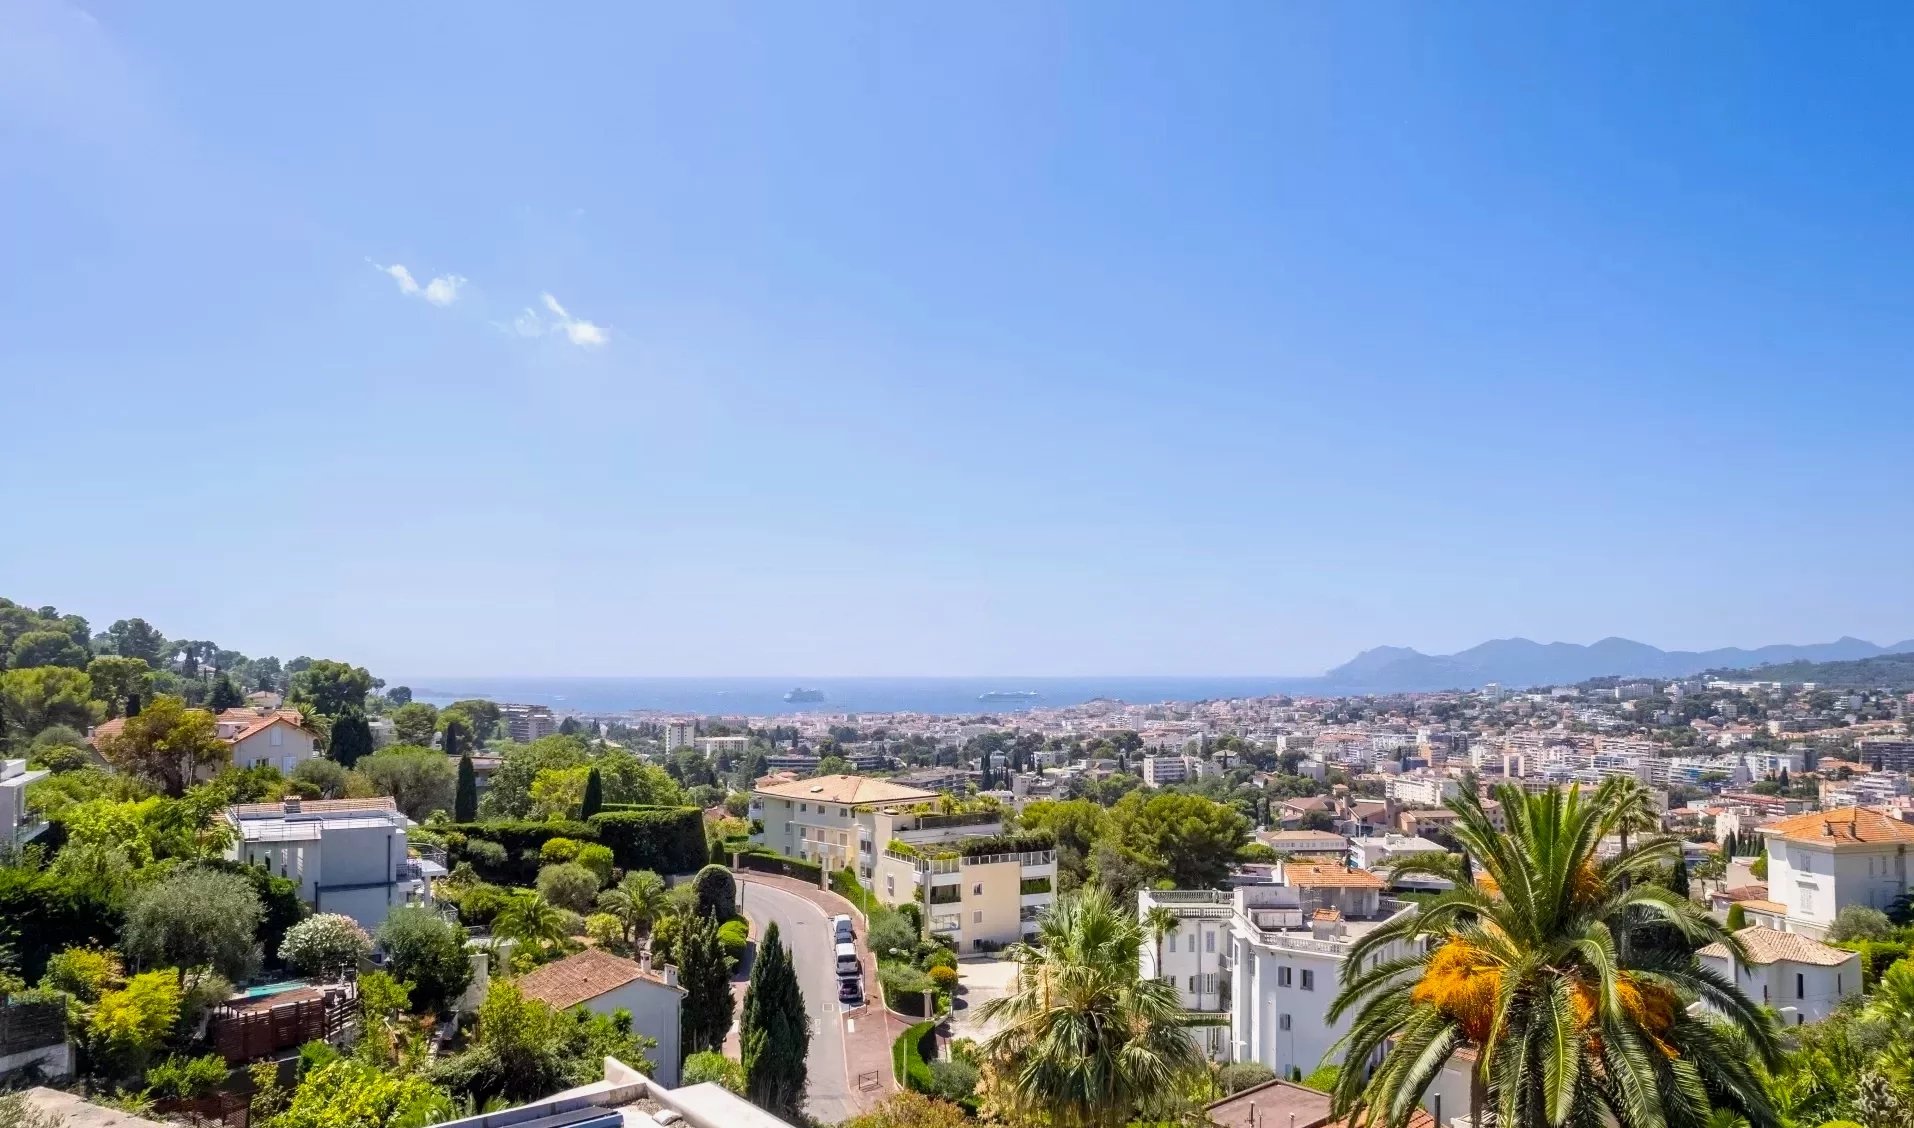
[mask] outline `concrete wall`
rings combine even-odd
[[[1817,1022],[1827,1017],[1841,1000],[1861,993],[1860,957],[1856,952],[1843,964],[1831,967],[1782,960],[1766,965],[1742,965],[1728,957],[1702,956],[1702,963],[1722,976],[1731,978],[1752,1001],[1775,1009],[1783,1025],[1795,1025]]]
[[[622,1008],[631,1015],[634,1032],[656,1040],[657,1046],[647,1053],[655,1066],[654,1079],[671,1086],[677,1085],[681,1073],[680,1020],[682,994],[679,990],[649,981],[637,981],[601,995],[581,1005],[594,1014],[609,1015]]]

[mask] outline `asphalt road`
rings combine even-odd
[[[820,1123],[837,1123],[863,1112],[864,1101],[853,1099],[853,1087],[847,1074],[843,1018],[837,998],[834,947],[829,920],[820,909],[800,897],[765,885],[741,884],[741,910],[764,931],[776,922],[783,942],[790,949],[807,1010],[812,1018],[812,1032],[807,1061],[808,1070],[805,1110]]]

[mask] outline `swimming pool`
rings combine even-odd
[[[271,983],[249,987],[239,993],[246,998],[259,998],[302,988],[309,986],[308,981],[298,980]]]

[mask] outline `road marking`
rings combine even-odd
[[[847,1032],[851,1033],[855,1033],[856,1027],[856,1020],[852,1018],[846,1020],[846,1024]]]

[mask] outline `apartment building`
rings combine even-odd
[[[664,736],[664,752],[669,754],[679,749],[692,747],[696,734],[696,722],[689,720],[671,720],[663,724]]]
[[[24,845],[45,830],[47,824],[37,815],[29,811],[26,805],[26,791],[28,786],[50,774],[45,770],[29,770],[25,759],[0,759],[0,848]]]
[[[1291,830],[1264,830],[1257,833],[1257,839],[1279,853],[1289,855],[1323,855],[1341,858],[1348,853],[1350,839],[1336,832],[1295,829]]]
[[[915,900],[925,904],[927,931],[944,936],[959,952],[981,951],[1017,941],[1035,930],[1037,917],[1055,898],[1056,858],[1054,849],[1004,835],[1000,816],[986,812],[944,813],[944,797],[935,791],[854,775],[838,775],[762,785],[754,789],[751,813],[763,826],[753,840],[781,854],[823,864],[832,869],[855,867],[860,880],[886,905]]]
[[[696,744],[700,751],[715,759],[727,755],[734,759],[741,759],[749,750],[749,737],[741,735],[697,737]]]
[[[1907,850],[1914,841],[1914,823],[1903,822],[1876,808],[1853,807],[1800,814],[1755,828],[1765,837],[1769,854],[1768,898],[1784,907],[1783,931],[1824,939],[1841,907],[1858,904],[1885,910],[1911,887]]]
[[[1895,737],[1864,737],[1857,742],[1855,758],[1876,771],[1914,772],[1914,739]]]
[[[511,740],[518,743],[528,743],[557,732],[558,724],[549,707],[541,705],[504,704],[500,706],[502,718],[507,725]]]
[[[1205,1024],[1192,1023],[1191,1032],[1212,1060],[1228,1060],[1231,1050],[1229,1026],[1229,960],[1233,893],[1215,890],[1160,891],[1147,889],[1138,894],[1138,913],[1147,930],[1152,909],[1163,908],[1175,917],[1175,926],[1161,936],[1150,934],[1139,958],[1142,977],[1166,979],[1177,987],[1182,1007],[1190,1013],[1217,1016]]]
[[[1325,1017],[1353,945],[1364,935],[1401,914],[1415,911],[1413,904],[1384,897],[1383,880],[1375,874],[1338,865],[1289,864],[1278,867],[1277,884],[1240,885],[1232,891],[1230,965],[1232,1059],[1260,1062],[1282,1076],[1311,1073],[1348,1029],[1349,1015],[1333,1023]],[[1404,954],[1393,949],[1375,954],[1378,962]]]
[[[1402,806],[1417,808],[1437,808],[1461,793],[1461,782],[1445,775],[1416,774],[1390,777],[1386,783],[1386,797]]]
[[[1722,943],[1713,943],[1696,951],[1703,966],[1734,982],[1750,999],[1776,1010],[1783,1025],[1798,1025],[1824,1020],[1844,999],[1862,993],[1860,953],[1837,949],[1809,937],[1755,925],[1735,932],[1747,955],[1746,963],[1736,958]]]
[[[282,802],[230,806],[226,816],[235,833],[226,857],[260,867],[299,883],[301,897],[316,911],[348,915],[370,931],[377,929],[393,907],[431,903],[431,879],[446,875],[443,858],[417,855],[408,847],[407,830],[414,825],[388,796],[370,799],[304,800],[290,797]]]
[[[1386,867],[1395,860],[1416,853],[1446,853],[1446,847],[1427,839],[1391,833],[1371,837],[1351,839],[1348,851],[1349,863],[1357,869],[1376,870]],[[1384,878],[1392,887],[1430,891],[1437,891],[1453,887],[1447,880],[1427,875],[1416,874]]]
[[[1175,755],[1171,756],[1146,756],[1142,758],[1141,777],[1145,785],[1155,787],[1198,779],[1217,771],[1213,764],[1196,756]]]

